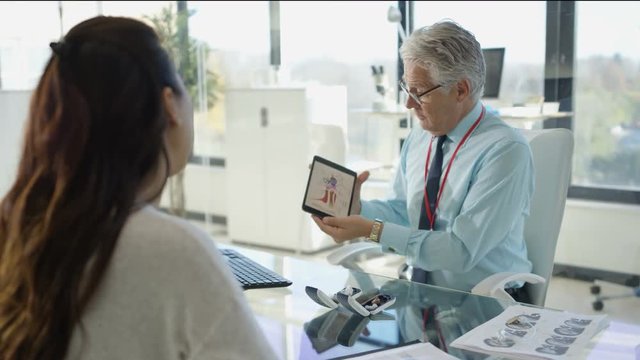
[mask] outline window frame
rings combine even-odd
[[[575,30],[576,16],[575,9],[576,1],[547,1],[545,72],[544,98],[550,101],[559,101],[559,99],[569,99],[569,101],[561,104],[561,111],[573,111],[575,56]],[[580,186],[570,183],[568,191],[568,198],[603,202],[627,204],[640,204],[640,191],[618,189],[601,186]],[[573,131],[574,119],[573,115],[562,118],[544,121],[543,128],[566,128]],[[567,76],[561,77],[561,73]],[[564,61],[560,62],[561,57]]]
[[[573,112],[574,103],[575,29],[576,16],[575,11],[576,1],[546,1],[546,32],[544,77],[544,98],[548,101],[561,101],[560,107],[561,111]],[[579,186],[570,182],[567,197],[571,199],[587,200],[602,202],[640,205],[640,191],[618,189],[601,186]],[[565,117],[545,120],[542,125],[543,129],[558,128],[565,128],[573,131],[575,118],[571,115]],[[398,1],[398,7],[403,16],[403,25],[407,25],[404,19],[408,19],[409,34],[413,29],[413,1]],[[398,53],[398,79],[402,78],[403,72],[403,65]],[[398,51],[402,41],[398,39]],[[400,94],[400,89],[398,85],[398,94]]]

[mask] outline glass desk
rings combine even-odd
[[[448,353],[461,359],[498,359],[484,354],[451,348],[449,344],[461,335],[496,316],[512,303],[505,301],[458,291],[353,271],[331,265],[283,256],[273,255],[263,251],[233,247],[257,262],[281,274],[293,282],[290,287],[249,290],[244,293],[270,343],[280,358],[289,360],[298,359],[331,359],[418,341],[429,341]],[[320,306],[306,295],[305,286],[316,287],[330,296],[348,286],[358,287],[364,292],[381,287],[383,292],[397,296],[396,304],[384,312],[387,316],[376,319],[358,317],[341,308],[334,310]],[[593,338],[583,358],[587,359],[636,359],[636,355],[640,355],[640,327],[632,325],[611,322],[610,327]],[[423,309],[436,320],[423,326]]]

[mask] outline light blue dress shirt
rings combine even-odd
[[[495,113],[487,111],[477,127],[458,151],[445,184],[440,186],[443,192],[437,209],[434,230],[419,230],[418,226],[425,185],[425,165],[431,134],[417,126],[410,133],[404,143],[390,194],[386,200],[362,201],[361,216],[371,219],[379,218],[385,222],[380,241],[383,251],[405,255],[409,264],[431,272],[431,284],[468,291],[480,281],[496,272],[530,272],[533,266],[527,257],[527,251],[523,236],[524,222],[529,212],[530,202],[534,189],[534,172],[532,156],[528,142],[521,134],[497,117]],[[482,111],[482,105],[479,101],[473,108],[448,135],[443,147],[443,180],[446,169],[457,146]],[[437,141],[433,141],[431,153],[433,158]]]

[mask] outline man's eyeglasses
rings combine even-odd
[[[435,86],[419,94],[414,93],[410,91],[409,90],[407,84],[403,81],[405,80],[400,80],[399,83],[400,88],[417,103],[421,104],[426,103],[427,103],[429,98],[426,99],[428,100],[422,101],[421,99],[422,97],[443,86],[440,84]]]

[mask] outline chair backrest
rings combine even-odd
[[[528,251],[528,258],[533,264],[532,272],[546,279],[546,284],[526,284],[533,305],[544,306],[548,284],[552,272],[556,247],[564,212],[567,193],[570,180],[574,142],[572,132],[566,129],[521,130],[521,132],[529,142],[532,153],[535,171],[535,189],[530,208],[530,214],[525,223],[524,235]]]

